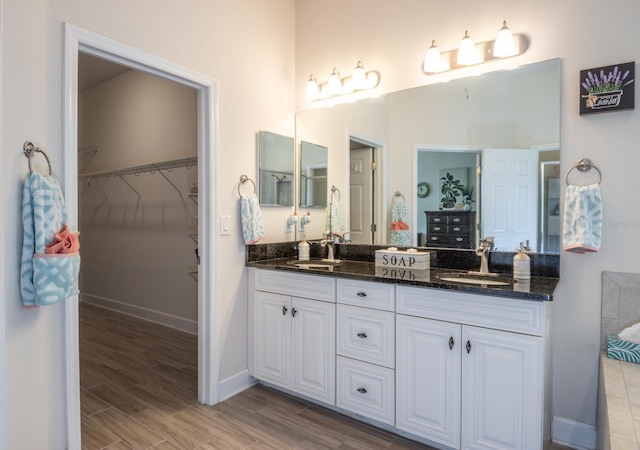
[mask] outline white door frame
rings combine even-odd
[[[0,304],[0,448],[7,448],[7,416],[6,412],[7,408],[6,393],[6,359],[5,354],[6,342],[5,338],[6,334],[5,329],[5,303],[3,300]],[[3,35],[3,0],[0,0],[0,67],[2,67],[4,42],[2,37]],[[0,286],[2,286],[2,291],[0,294],[0,298],[5,299],[5,288],[4,271],[0,271]],[[0,224],[4,223],[2,187],[0,182]],[[3,86],[2,74],[0,71],[0,105],[3,105],[2,84]],[[3,145],[0,145],[0,167],[4,167]],[[4,250],[4,243],[0,241],[0,257],[4,259],[6,254]],[[0,107],[0,137],[3,130],[2,110]]]
[[[215,196],[218,191],[217,104],[217,81],[211,78],[168,61],[70,24],[65,23],[64,64],[64,134],[63,138],[65,198],[71,227],[77,229],[78,215],[78,162],[77,158],[78,90],[78,51],[82,52],[171,80],[196,89],[198,102],[198,155],[199,199],[198,228],[200,261],[198,291],[198,398],[201,403],[212,405],[219,401],[219,368],[220,350],[218,344],[219,326],[218,319],[219,289],[217,223],[211,219],[218,216]],[[64,304],[64,332],[67,432],[69,449],[81,449],[78,314],[78,296],[66,300]]]

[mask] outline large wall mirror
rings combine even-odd
[[[560,61],[556,59],[467,78],[405,90],[330,108],[299,112],[296,116],[296,141],[320,142],[328,148],[329,186],[336,185],[348,194],[350,183],[350,142],[356,137],[375,143],[381,152],[376,164],[382,176],[372,190],[372,200],[377,212],[374,219],[378,235],[374,243],[389,243],[391,209],[395,193],[401,193],[406,200],[413,245],[433,246],[428,242],[430,216],[466,216],[472,232],[465,244],[439,244],[435,247],[474,248],[481,237],[495,236],[496,249],[510,251],[522,242],[535,252],[558,253],[557,201],[559,177],[557,163],[560,159]],[[451,177],[454,192],[444,202],[443,182]],[[349,216],[350,198],[342,196],[343,214]]]
[[[294,206],[295,188],[294,174],[295,151],[293,138],[266,131],[258,131],[259,171],[259,201],[262,206]]]

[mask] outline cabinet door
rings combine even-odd
[[[543,356],[543,338],[468,326],[463,328],[463,337],[464,347],[462,361],[462,426],[463,432],[462,441],[464,449],[541,449],[543,432],[543,383],[544,375],[542,366]]]
[[[460,441],[460,427],[461,339],[461,325],[407,316],[397,315],[396,322],[397,339],[396,360],[396,427],[426,438],[459,449]]]
[[[335,406],[335,313],[335,304],[326,302],[305,299],[293,297],[291,314],[292,332],[293,372],[292,387],[293,391]]]
[[[290,382],[291,364],[291,298],[285,295],[255,291],[255,340],[254,344],[255,352],[255,377],[283,387],[289,387]]]

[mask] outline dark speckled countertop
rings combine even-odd
[[[294,257],[288,256],[271,259],[263,259],[259,258],[251,260],[248,256],[246,266],[255,268],[273,270],[277,270],[363,280],[440,289],[525,300],[542,301],[552,301],[554,293],[559,282],[559,277],[539,276],[532,276],[530,283],[515,282],[505,285],[498,286],[448,281],[441,280],[440,277],[463,276],[468,270],[459,270],[443,267],[432,267],[425,271],[414,271],[400,268],[392,269],[376,266],[374,262],[343,259],[339,264],[326,268],[297,268],[295,264],[314,263],[314,258],[310,261],[296,261]],[[511,279],[511,274],[503,273],[501,279]]]

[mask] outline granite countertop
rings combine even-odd
[[[441,277],[463,276],[467,271],[444,268],[432,268],[425,271],[418,271],[400,268],[389,268],[376,266],[374,262],[343,260],[338,264],[328,268],[297,268],[294,263],[314,263],[314,258],[310,261],[297,261],[291,257],[249,261],[245,264],[249,267],[263,269],[288,271],[292,272],[363,280],[440,289],[525,300],[542,301],[552,301],[554,293],[559,282],[559,278],[535,276],[531,277],[530,283],[515,282],[504,285],[467,284],[467,283],[441,280]],[[504,274],[502,279],[510,279],[510,274]]]

